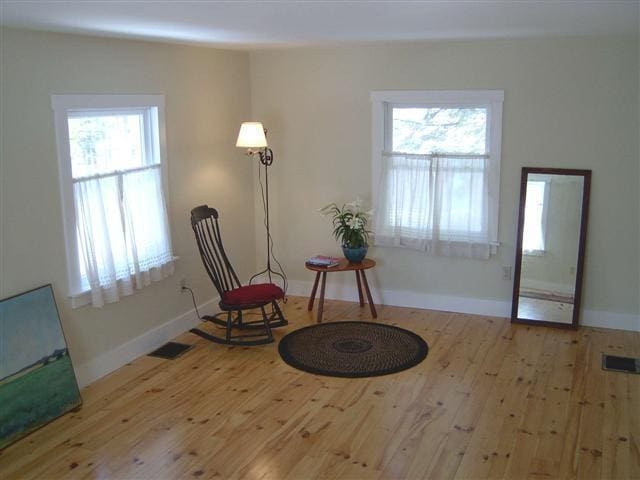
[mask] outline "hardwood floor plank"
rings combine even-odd
[[[502,365],[508,344],[499,340],[509,333],[510,327],[507,323],[490,320],[496,324],[495,335],[487,336],[484,346],[480,348],[478,352],[484,352],[477,360],[480,366],[476,371],[472,382],[464,392],[467,396],[456,413],[453,423],[449,425],[448,432],[437,457],[430,467],[427,474],[427,478],[453,478],[465,454],[474,432],[477,428],[479,419],[495,382],[498,372]]]
[[[548,331],[531,327],[521,328],[512,328],[501,340],[509,343],[503,363],[497,374],[495,382],[463,460],[455,476],[461,478],[502,478],[518,435],[528,434],[520,426],[526,413],[525,406],[526,397],[530,389],[535,366],[541,354],[544,338]]]
[[[608,420],[604,423],[603,434],[602,473],[603,478],[631,478],[630,438],[631,434],[630,423],[630,408],[633,404],[629,389],[629,374],[610,372],[605,374],[606,385],[603,411],[604,417]],[[613,333],[609,339],[612,345],[624,347],[624,334],[618,331]],[[638,409],[636,408],[632,414],[636,414]]]
[[[612,373],[601,370],[601,358],[608,342],[609,333],[599,329],[593,331],[583,335],[583,339],[578,341],[589,341],[586,359],[589,372],[583,384],[584,387],[582,397],[577,403],[581,411],[578,438],[579,449],[576,474],[578,478],[601,478],[602,466],[603,434],[604,418],[604,404],[606,389],[606,376]]]
[[[545,418],[547,397],[546,393],[549,389],[550,384],[554,381],[553,371],[559,360],[559,344],[562,338],[554,335],[546,335],[542,351],[533,373],[532,383],[524,401],[524,415],[517,430],[516,440],[510,453],[503,478],[521,478],[532,477],[537,478],[544,477],[546,472],[533,465],[536,451],[538,446],[551,440],[550,435],[542,426]]]
[[[549,378],[542,393],[538,398],[543,402],[542,411],[536,428],[538,441],[533,452],[528,473],[528,478],[556,477],[559,473],[560,462],[564,448],[567,442],[565,425],[570,412],[571,385],[578,348],[573,342],[575,335],[572,331],[564,331],[550,337],[553,344],[553,350],[549,350],[549,357],[544,367]]]
[[[425,392],[424,399],[430,404],[440,407],[441,415],[435,414],[428,425],[428,429],[433,432],[440,432],[438,442],[424,434],[420,435],[420,440],[415,453],[420,452],[420,455],[412,455],[410,460],[406,462],[409,466],[405,476],[411,477],[424,477],[437,457],[448,454],[449,450],[443,451],[447,446],[447,440],[450,435],[468,437],[474,426],[461,425],[454,422],[459,410],[470,397],[470,391],[469,384],[475,376],[479,367],[478,359],[483,358],[487,351],[483,347],[487,337],[494,338],[491,327],[492,323],[474,318],[469,318],[461,337],[463,341],[449,351],[453,356],[446,361],[446,365],[439,374],[439,381],[429,392]],[[443,390],[440,385],[455,384],[455,388],[450,388],[447,395],[443,398],[439,394],[440,400],[431,396],[432,392]],[[408,453],[404,450],[402,457]]]
[[[373,320],[368,309],[351,302],[325,301],[324,321],[359,320],[391,324],[412,330],[428,342],[430,351],[425,361],[410,370],[381,377],[351,379],[316,376],[296,370],[281,361],[275,344],[258,347],[229,347],[213,344],[188,332],[176,339],[196,346],[174,362],[143,356],[82,390],[84,405],[0,452],[0,479],[108,479],[239,478],[263,479],[514,478],[640,478],[640,376],[601,371],[600,356],[604,350],[620,355],[640,355],[639,333],[587,328],[571,331],[511,324],[506,319],[379,305],[377,319]],[[283,309],[291,325],[273,332],[277,340],[297,328],[315,323],[315,313],[306,311],[306,298],[292,296]],[[207,323],[200,328],[213,331],[216,327]]]
[[[630,415],[628,420],[629,434],[629,461],[628,465],[629,473],[629,478],[640,479],[640,416],[638,412],[640,404],[640,375],[626,375],[627,391],[628,407],[630,411]],[[633,336],[625,333],[624,338],[624,354],[636,358],[640,358],[640,333],[636,332]],[[628,467],[621,466],[618,468],[623,469]]]

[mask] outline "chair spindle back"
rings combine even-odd
[[[223,294],[228,291],[241,286],[240,282],[227,256],[223,246],[218,219],[219,215],[216,209],[208,207],[208,205],[201,205],[191,210],[191,224],[195,234],[197,243],[205,268],[215,287],[222,298]]]

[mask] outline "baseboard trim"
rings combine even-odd
[[[581,320],[581,325],[593,327],[608,328],[613,329],[635,331],[640,331],[640,315],[636,315],[623,313],[589,310],[583,310]]]
[[[420,308],[444,311],[503,317],[510,316],[511,306],[509,302],[431,294],[405,290],[376,289],[372,287],[371,291],[374,303],[392,306],[401,306],[413,308]],[[325,298],[330,299],[349,301],[358,301],[357,286],[326,282]],[[288,294],[295,295],[308,296],[312,286],[312,282],[302,281],[289,281]]]
[[[526,281],[522,280],[520,284],[521,288],[528,288],[550,292],[556,292],[572,296],[574,291],[573,285],[566,285],[558,283],[547,282],[536,280],[527,279]]]
[[[75,367],[76,375],[80,388],[88,385],[194,327],[200,322],[193,308],[181,315],[117,347]],[[457,296],[430,294],[405,290],[378,289],[372,288],[372,295],[375,303],[392,306],[400,306],[499,317],[510,317],[511,303],[506,301],[481,299]],[[590,310],[583,310],[581,324],[585,326],[635,331],[640,331],[640,315]],[[328,282],[326,286],[325,297],[329,299],[352,301],[358,301],[357,287],[344,284]],[[308,296],[313,282],[305,281],[290,281],[288,291],[290,295]],[[201,314],[214,314],[218,312],[217,304],[219,299],[215,297],[197,306]]]
[[[137,358],[146,354],[170,340],[196,326],[200,321],[194,309],[191,309],[175,318],[159,326],[154,328],[135,338],[82,364],[75,366],[75,371],[79,387],[82,388],[94,382],[100,378],[116,370]],[[202,315],[207,314],[211,315],[217,313],[218,298],[216,297],[198,305],[198,309]]]
[[[481,315],[501,317],[511,317],[511,301],[492,300],[446,295],[430,294],[406,290],[372,289],[372,295],[375,303],[392,306],[399,306]],[[581,325],[594,327],[635,331],[640,331],[640,315],[590,310],[582,310]],[[344,284],[327,282],[324,298],[349,301],[358,301],[357,287]],[[306,281],[289,281],[288,293],[292,295],[308,296],[312,286],[312,282]]]

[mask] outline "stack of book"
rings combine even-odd
[[[324,267],[328,268],[333,267],[338,265],[341,259],[337,257],[333,257],[320,255],[317,255],[308,259],[305,264],[318,267]]]

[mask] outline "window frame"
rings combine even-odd
[[[90,290],[82,289],[78,247],[76,235],[76,219],[70,147],[68,119],[83,111],[98,114],[120,113],[144,110],[144,149],[152,148],[154,157],[158,160],[167,212],[170,206],[166,146],[165,113],[165,95],[151,94],[57,94],[51,96],[51,106],[53,110],[59,172],[59,179],[66,258],[68,298],[73,298],[75,307],[90,303]],[[79,178],[80,181],[91,178],[98,178],[106,176],[120,176],[138,170],[159,167],[156,163],[132,169],[116,170],[112,172]],[[157,126],[157,133],[152,126],[154,122]],[[152,108],[157,113],[153,119]]]
[[[487,132],[485,153],[490,161],[489,177],[488,181],[489,193],[488,231],[491,248],[491,254],[495,254],[499,245],[498,236],[500,196],[500,179],[504,90],[383,90],[370,92],[370,98],[372,105],[372,202],[376,206],[380,195],[379,191],[382,168],[382,152],[392,153],[388,149],[392,144],[392,107],[417,108],[487,108]]]

